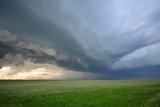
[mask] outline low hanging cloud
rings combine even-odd
[[[33,79],[82,79],[86,78],[91,79],[99,78],[101,75],[99,74],[87,72],[77,72],[72,70],[68,70],[64,68],[60,67],[56,65],[48,64],[42,64],[34,63],[28,60],[26,61],[25,62],[25,66],[20,66],[18,67],[13,65],[5,66],[0,69],[0,79],[26,79],[24,80]]]
[[[56,56],[57,55],[57,51],[53,49],[45,47],[42,46],[34,43],[27,43],[19,41],[16,45],[17,46],[21,48],[29,49],[30,50],[34,50],[39,52],[43,52],[47,54],[52,56]]]
[[[78,66],[83,68],[87,68],[87,66],[81,59],[67,55],[68,54],[64,54],[64,53],[54,49],[39,45],[40,44],[32,43],[27,43],[20,41],[19,41],[14,45],[17,47],[21,49],[25,49],[34,51],[35,52],[37,53],[30,59],[33,61],[37,63],[48,63],[53,64],[58,63],[56,64],[61,65],[65,67],[67,66],[69,67],[70,65],[70,68],[73,68],[77,66],[78,68]]]
[[[21,66],[24,65],[24,62],[29,59],[31,61],[35,63],[43,63],[43,64],[47,63],[53,65],[57,65],[65,68],[79,71],[84,70],[86,70],[87,66],[81,59],[74,57],[68,55],[64,53],[57,50],[40,45],[35,43],[22,41],[21,40],[17,40],[17,36],[16,36],[7,30],[3,29],[4,30],[1,30],[0,36],[4,38],[2,39],[1,37],[0,46],[0,65],[1,67],[9,65]],[[4,34],[6,33],[5,37],[3,37],[3,33]],[[16,39],[13,39],[14,38]]]
[[[12,42],[17,40],[17,36],[16,35],[11,33],[11,32],[6,29],[2,30],[4,29],[0,29],[0,41],[7,42]]]
[[[34,69],[28,72],[19,72],[11,75],[10,73],[15,71],[14,70],[12,67],[4,67],[0,70],[1,72],[0,78],[3,79],[41,79],[43,76],[43,79],[46,79],[50,77],[51,73],[46,71],[46,69],[44,68],[40,68]]]
[[[88,67],[87,66],[84,62],[79,59],[75,57],[69,56],[61,52],[57,52],[56,54],[52,54],[55,52],[53,50],[48,48],[44,48],[42,49],[46,49],[47,52],[50,52],[50,54],[48,54],[42,50],[41,50],[42,48],[41,48],[38,50],[31,48],[26,48],[22,46],[17,46],[16,42],[15,44],[13,44],[8,42],[6,43],[1,42],[0,47],[1,45],[1,47],[0,51],[4,53],[1,53],[0,64],[2,67],[8,65],[12,65],[12,64],[17,66],[24,65],[25,60],[26,60],[30,59],[32,62],[37,63],[46,63],[54,65],[56,64],[57,65],[68,69],[72,69],[80,71],[80,70],[84,70]],[[24,44],[26,45],[25,42]],[[39,46],[38,44],[37,46]],[[50,50],[47,50],[48,49]]]
[[[156,44],[151,45],[138,49],[133,52],[128,54],[129,55],[124,56],[121,58],[111,66],[112,69],[116,69],[131,68],[136,68],[145,66],[149,66],[156,65],[160,64],[160,43],[156,43]]]
[[[9,53],[5,55],[4,58],[0,59],[0,66],[2,67],[7,65],[11,65],[11,64],[16,66],[20,66],[24,65],[24,62],[25,60],[21,54],[19,53],[15,54]]]

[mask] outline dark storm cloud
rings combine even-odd
[[[75,39],[70,36],[71,34],[65,28],[61,28],[56,25],[56,24],[45,19],[44,19],[43,15],[42,17],[37,16],[23,1],[19,0],[11,0],[13,1],[7,0],[2,0],[0,5],[0,12],[1,18],[0,22],[3,24],[0,24],[12,30],[18,34],[20,38],[21,37],[30,40],[35,40],[33,41],[39,42],[45,44],[50,44],[56,48],[60,49],[61,50],[66,50],[78,53],[81,53],[81,51],[79,51],[81,48],[77,43]],[[74,48],[69,48],[69,47],[73,47]]]
[[[1,30],[0,28],[0,65],[2,67],[8,65],[14,65],[19,66],[23,65],[26,66],[24,64],[26,60],[29,60],[35,63],[46,63],[60,66],[65,67],[65,68],[79,71],[80,70],[82,71],[87,70],[87,65],[79,59],[75,57],[69,56],[61,52],[54,49],[42,46],[38,44],[32,43],[27,43],[16,38],[18,36],[5,29]]]
[[[38,48],[36,46],[36,49],[27,44],[27,43],[18,41],[10,42],[4,42],[0,41],[0,52],[1,50],[0,59],[0,65],[1,67],[6,66],[12,65],[21,66],[25,66],[25,62],[29,60],[30,61],[35,63],[44,64],[48,64],[57,65],[63,67],[67,69],[70,69],[78,71],[83,71],[87,70],[87,65],[79,59],[67,55],[56,51],[57,54],[55,54],[55,51],[53,52],[54,49],[50,49],[45,47],[42,48],[41,46],[37,44]],[[20,42],[20,44],[18,43]]]
[[[159,59],[159,55],[160,31],[160,21],[159,19],[160,15],[159,0],[150,1],[152,0],[142,0],[140,1],[136,0],[132,1],[126,0],[122,1],[116,0],[105,0],[101,1],[97,0],[88,1],[84,0],[77,1],[73,0],[34,0],[30,1],[24,0],[1,0],[0,7],[0,26],[5,27],[18,35],[22,39],[35,42],[46,46],[49,48],[53,48],[62,51],[68,55],[73,56],[80,59],[87,64],[89,68],[88,70],[92,72],[98,72],[109,73],[110,77],[114,76],[118,78],[118,75],[114,74],[118,69],[122,70],[127,68],[128,71],[123,71],[126,72],[122,76],[126,77],[132,75],[135,77],[141,74],[135,74],[129,72],[133,70],[131,69],[136,69],[147,66],[156,66],[160,65]],[[154,67],[151,67],[150,71],[146,72],[151,72]],[[49,52],[54,53],[51,49]],[[33,44],[31,48],[35,47]],[[73,63],[69,63],[70,66]],[[153,72],[153,73],[157,74],[157,72]],[[145,77],[145,72],[143,73]]]
[[[41,44],[49,46],[64,52],[72,56],[80,57],[81,59],[86,61],[87,62],[97,63],[98,62],[94,59],[90,58],[90,56],[86,55],[86,53],[76,38],[75,38],[70,30],[60,23],[62,21],[58,21],[58,17],[54,22],[50,20],[44,15],[42,14],[45,12],[41,11],[40,13],[40,11],[36,12],[37,10],[33,8],[37,8],[40,4],[35,7],[31,7],[32,3],[28,3],[27,1],[10,1],[6,0],[0,5],[3,5],[1,10],[6,10],[1,13],[3,17],[1,19],[1,23],[3,24],[2,28],[5,24],[5,27],[7,27],[7,29],[11,29],[11,31],[16,32],[16,33],[19,37],[24,39],[24,38]],[[56,6],[60,3],[57,1],[53,1],[55,3],[55,10],[52,11],[56,13],[57,9],[62,8]],[[95,65],[97,64],[91,65],[90,63],[90,66],[96,68],[96,66],[98,67],[103,65]],[[48,4],[52,1],[48,1],[47,5]],[[95,71],[97,71],[97,69],[92,70]],[[39,3],[43,2],[44,1],[40,1]],[[33,3],[33,5],[37,5],[34,3]],[[35,2],[36,1],[31,1],[34,2]],[[12,19],[9,18],[12,17]],[[63,17],[66,18],[68,18],[67,17]],[[67,14],[68,17],[69,19],[69,17]]]
[[[0,29],[0,41],[6,42],[10,42],[15,41],[17,40],[17,36],[12,34],[12,33],[7,30],[4,30]]]
[[[14,54],[9,53],[5,55],[3,59],[0,60],[0,66],[11,64],[13,64],[17,66],[24,65],[24,59],[22,55],[18,53],[14,55]]]

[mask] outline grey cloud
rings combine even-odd
[[[126,64],[119,64],[122,63],[127,62],[128,58],[133,62],[140,61],[134,64],[130,62],[130,65],[135,67],[144,66],[155,64],[154,59],[152,63],[145,63],[144,58],[140,58],[138,57],[139,49],[142,49],[147,46],[160,42],[160,33],[159,26],[160,28],[159,15],[160,10],[159,6],[160,2],[159,0],[150,1],[152,0],[138,0],[130,1],[126,0],[122,1],[116,0],[105,0],[101,1],[97,0],[88,1],[84,0],[77,1],[73,0],[60,0],[62,1],[56,0],[34,0],[30,1],[24,0],[1,0],[0,7],[0,24],[5,26],[13,31],[19,36],[19,39],[24,40],[29,42],[24,44],[24,47],[20,42],[17,46],[19,45],[18,49],[21,48],[26,55],[25,56],[34,58],[34,61],[37,62],[57,63],[61,65],[74,67],[75,62],[80,62],[76,60],[78,59],[85,64],[91,72],[107,72],[114,70],[109,68],[112,66],[117,69],[125,67],[130,66]],[[137,59],[135,60],[127,56],[132,53]],[[74,60],[67,62],[71,55]],[[0,54],[2,56],[8,52],[3,50],[4,54]],[[48,60],[44,60],[48,58],[55,61]],[[61,55],[62,52],[65,55]],[[137,60],[142,59],[142,61]],[[122,67],[117,67],[121,65]],[[67,65],[65,64],[70,63]]]
[[[39,10],[43,8],[43,6],[38,6],[38,4],[42,2],[30,1],[29,3],[25,3],[28,1],[22,0],[12,0],[14,1],[6,0],[2,0],[0,4],[0,15],[2,16],[0,19],[0,23],[13,31],[21,38],[29,41],[33,41],[40,44],[45,45],[48,47],[60,50],[72,55],[81,56],[79,55],[84,55],[84,53],[81,46],[79,44],[76,39],[71,36],[72,34],[66,28],[59,25],[58,25],[56,20],[53,22],[51,21],[43,15],[43,10],[40,15],[39,13],[38,15],[36,8],[37,6]],[[55,10],[51,11],[54,13],[60,9],[56,9],[59,5],[58,6],[57,1],[54,1],[54,3],[51,3],[49,1],[44,3],[45,4],[51,4],[53,8],[54,6],[55,8]],[[31,8],[32,3],[33,2],[33,6],[35,5],[35,8]],[[12,17],[12,19],[9,18]]]
[[[23,56],[19,53],[15,54],[9,53],[5,55],[3,59],[0,60],[0,65],[3,66],[9,65],[12,64],[17,66],[24,65],[24,60]]]
[[[17,36],[16,35],[11,33],[11,32],[6,29],[0,29],[0,41],[5,42],[12,42],[17,40]]]
[[[159,32],[158,27],[160,23],[159,22],[155,24],[154,17],[152,16],[159,7],[159,1],[152,2],[150,1],[134,1],[136,2],[124,1],[120,2],[116,0],[106,0],[99,2],[98,0],[88,1],[83,0],[81,1],[76,1],[72,0],[68,1],[62,0],[63,1],[54,0],[56,1],[49,0],[45,1],[41,0],[37,1],[30,1],[20,0],[16,2],[14,1],[12,6],[8,6],[15,11],[21,10],[19,13],[23,16],[19,17],[14,16],[16,24],[12,22],[12,25],[16,26],[17,23],[22,33],[28,33],[26,38],[35,38],[34,40],[40,43],[47,44],[61,50],[76,56],[88,56],[97,60],[102,60],[104,59],[108,61],[108,63],[113,62],[112,59],[115,60],[113,56],[120,56],[128,53],[144,46],[152,44],[160,39],[157,35]],[[19,19],[27,23],[20,23]],[[22,8],[20,9],[15,5],[18,5]],[[12,11],[9,8],[10,14]],[[148,36],[149,32],[152,33]],[[15,27],[14,29],[17,31]],[[38,40],[35,39],[38,38]]]
[[[87,70],[87,65],[80,59],[76,57],[73,57],[54,49],[50,48],[34,43],[17,40],[18,41],[0,41],[0,60],[0,64],[1,66],[5,66],[11,64],[18,66],[24,65],[25,67],[24,62],[27,60],[29,60],[35,63],[47,63],[60,66],[69,69],[71,69],[79,71],[82,70]],[[11,33],[10,33],[10,35],[15,35]]]
[[[57,51],[53,49],[42,46],[34,43],[27,43],[19,41],[18,42],[16,45],[21,48],[30,49],[28,50],[33,50],[46,53],[47,54],[52,56],[56,56],[57,55]]]
[[[35,52],[35,55],[32,55],[28,57],[32,60],[30,61],[32,61],[36,63],[44,63],[57,64],[57,65],[65,67],[71,69],[84,70],[88,67],[87,66],[81,59],[74,57],[68,55],[64,53],[57,50],[42,46],[38,44],[32,43],[27,43],[19,41],[14,45],[16,46],[23,49],[31,50]]]
[[[130,68],[136,68],[145,66],[158,65],[160,64],[160,58],[159,60],[160,54],[160,43],[158,43],[148,46],[138,49],[137,50],[133,52],[128,54],[129,55],[124,56],[121,58],[111,66],[113,70],[114,69]]]

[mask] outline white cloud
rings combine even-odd
[[[138,49],[131,53],[121,58],[111,66],[112,69],[116,69],[129,68],[134,68],[141,67],[145,66],[156,65],[160,64],[160,43],[158,43],[148,46]]]
[[[12,72],[11,67],[9,67],[5,66],[7,67],[2,67],[0,70],[0,79],[3,79],[7,77],[5,76]]]
[[[50,77],[51,73],[46,70],[45,68],[40,68],[34,69],[30,71],[22,70],[24,72],[19,72],[15,73],[15,69],[11,67],[2,67],[2,69],[0,69],[0,73],[1,71],[0,75],[0,79],[42,79],[43,76],[43,79],[46,79]],[[57,77],[57,74],[53,74],[56,75]]]

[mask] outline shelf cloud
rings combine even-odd
[[[0,0],[0,60],[1,68],[12,64],[16,66],[25,66],[26,59],[36,64],[47,64],[56,65],[63,68],[80,72],[98,73],[104,75],[103,79],[119,79],[134,78],[146,78],[153,79],[155,75],[159,75],[158,71],[160,64],[159,59],[160,27],[160,7],[159,9],[160,1],[158,0],[145,0],[137,1],[139,0],[130,1],[126,0],[122,1],[116,0],[105,0],[101,1],[97,0],[88,1],[84,0],[79,1],[71,0],[68,1],[64,0],[40,0],[38,1],[34,0],[30,1],[26,0]],[[148,70],[142,71],[143,68],[148,68]]]

